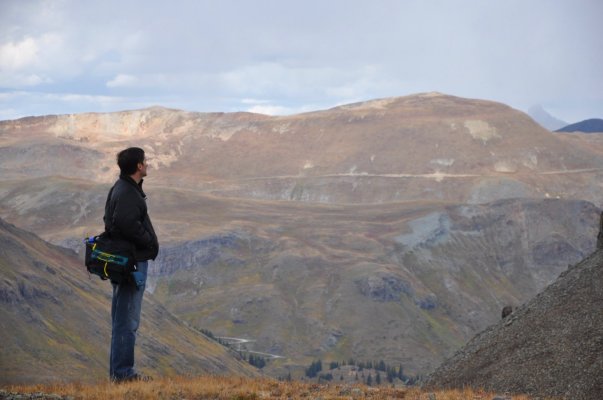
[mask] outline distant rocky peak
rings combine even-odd
[[[545,128],[549,130],[554,131],[567,125],[567,123],[553,116],[549,113],[540,105],[534,105],[528,109],[528,115],[533,119],[539,124]]]

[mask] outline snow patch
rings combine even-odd
[[[398,99],[394,98],[388,98],[384,99],[371,100],[364,102],[349,104],[340,106],[339,109],[350,110],[355,110],[378,109],[387,109],[388,105],[393,103]]]
[[[439,165],[449,167],[453,165],[455,161],[454,159],[433,159],[435,160],[431,160],[430,163]]]
[[[531,169],[533,169],[537,167],[538,163],[538,158],[536,154],[530,152],[527,156],[525,160],[523,161],[523,165]]]
[[[502,137],[497,133],[496,128],[492,126],[485,121],[479,120],[464,120],[464,126],[468,129],[470,134],[473,138],[478,140],[482,140],[485,145],[489,140]]]
[[[494,164],[494,168],[496,172],[505,173],[513,173],[517,172],[517,166],[511,161],[499,161]]]
[[[273,128],[272,127],[272,131],[278,133],[282,135],[290,130],[290,123],[284,123],[286,124],[279,125]]]

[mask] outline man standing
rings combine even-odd
[[[139,326],[142,302],[144,292],[149,259],[155,259],[158,253],[158,241],[147,211],[146,196],[142,189],[143,178],[148,175],[144,149],[133,147],[120,151],[117,157],[117,163],[120,169],[120,176],[109,193],[105,207],[104,223],[106,232],[110,235],[111,239],[128,241],[134,247],[137,269],[142,276],[141,286],[131,282],[113,283],[113,293],[111,314],[112,320],[112,333],[110,359],[110,379],[114,382],[119,382],[150,379],[136,372],[134,365],[134,350],[137,330]]]

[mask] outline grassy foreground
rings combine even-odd
[[[54,399],[96,399],[100,400],[117,399],[174,399],[199,400],[203,399],[230,400],[281,399],[375,399],[442,400],[493,400],[497,395],[478,390],[424,391],[414,388],[368,387],[361,385],[316,384],[300,382],[283,382],[271,379],[255,379],[235,377],[219,377],[205,376],[193,378],[170,378],[158,379],[151,382],[137,382],[122,384],[101,383],[96,385],[76,384],[67,384],[24,386],[6,386],[0,394],[0,399],[9,399],[11,393],[32,394],[31,399],[39,399],[43,393]],[[512,400],[528,400],[529,396],[506,396],[498,394],[498,398]]]

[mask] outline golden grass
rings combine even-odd
[[[152,400],[159,399],[174,400],[178,399],[197,400],[205,399],[226,400],[294,399],[377,399],[438,400],[492,400],[497,395],[479,390],[470,389],[441,391],[425,391],[413,388],[369,387],[361,385],[315,384],[295,381],[285,382],[267,378],[257,379],[234,377],[203,376],[203,377],[186,378],[182,377],[158,379],[150,382],[134,382],[121,384],[101,383],[95,385],[73,384],[55,384],[27,386],[6,386],[4,391],[20,393],[45,393],[80,399],[107,400],[112,399]],[[501,396],[515,400],[528,400],[529,396]]]

